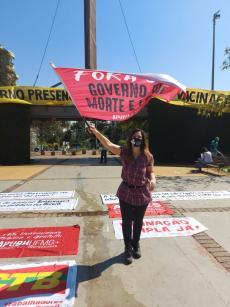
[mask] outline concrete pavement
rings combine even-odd
[[[32,165],[21,167],[0,166],[0,191],[35,191],[76,190],[76,195],[79,199],[79,205],[71,215],[66,216],[53,213],[25,214],[18,213],[10,214],[0,214],[1,220],[1,228],[72,225],[79,224],[81,228],[79,251],[77,257],[44,257],[44,261],[49,260],[75,259],[78,266],[78,282],[76,294],[75,306],[88,307],[115,307],[119,306],[136,307],[142,306],[153,307],[192,307],[196,306],[205,307],[225,307],[230,306],[230,273],[228,269],[230,262],[230,238],[229,231],[230,201],[226,199],[221,200],[178,201],[170,202],[177,216],[183,215],[193,217],[207,227],[208,231],[201,242],[199,236],[187,237],[142,239],[141,244],[143,257],[138,260],[134,260],[133,264],[126,266],[122,263],[123,244],[121,240],[116,240],[113,232],[112,221],[106,214],[106,209],[101,203],[100,194],[110,194],[115,193],[120,181],[121,166],[115,157],[110,155],[108,165],[99,165],[97,156],[77,156],[35,157]],[[157,181],[157,191],[230,190],[230,176],[219,177],[202,174],[194,174],[190,168],[164,168],[156,167]],[[0,263],[16,263],[41,261],[41,258],[0,259]],[[215,252],[222,252],[227,252],[224,257],[215,256]],[[84,216],[79,216],[78,212],[84,212]],[[207,247],[214,245],[215,241],[218,247]]]

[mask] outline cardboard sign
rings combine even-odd
[[[174,211],[166,206],[167,205],[160,201],[152,201],[148,206],[145,213],[145,216],[165,215],[170,215],[174,213]],[[109,206],[108,204],[108,209],[109,217],[112,218],[120,218],[121,216],[120,208],[119,204],[110,204]]]
[[[48,227],[26,228],[4,229],[0,229],[0,258],[32,257],[43,256],[55,256],[72,255],[76,255],[78,251],[79,238],[80,232],[80,227],[76,225],[77,226],[55,227]]]
[[[68,210],[72,210],[76,208],[78,201],[78,199],[52,200],[31,200],[25,199],[27,200],[18,200],[0,201],[0,211],[49,211]]]
[[[20,265],[16,264],[1,266],[0,271],[0,306],[14,307],[17,306],[42,307],[46,306],[53,307],[73,306],[75,294],[77,269],[74,261],[63,261],[59,262],[46,262],[38,264],[22,264]]]
[[[144,219],[141,234],[141,238],[162,237],[190,236],[203,231],[207,230],[207,228],[201,224],[195,219],[191,217],[184,217],[182,218],[160,218]],[[123,239],[122,228],[122,220],[114,220],[113,225],[116,239]]]

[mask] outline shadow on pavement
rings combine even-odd
[[[104,271],[108,269],[111,266],[115,264],[122,264],[124,263],[123,258],[123,253],[122,253],[118,255],[101,262],[97,263],[93,265],[78,265],[77,268],[77,281],[76,292],[77,294],[78,284],[82,282],[87,281],[100,277],[103,272]]]

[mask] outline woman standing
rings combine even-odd
[[[125,148],[118,145],[114,144],[97,130],[94,126],[90,126],[89,131],[94,134],[104,147],[116,155],[120,155],[123,167],[121,176],[122,180],[117,192],[117,195],[119,199],[122,218],[122,228],[125,247],[124,258],[125,264],[131,264],[133,257],[137,259],[141,257],[140,243],[139,244],[143,220],[146,209],[151,200],[151,191],[153,191],[156,183],[155,175],[153,169],[154,160],[152,155],[149,150],[147,138],[141,129],[135,129],[130,135],[127,142],[127,146]]]

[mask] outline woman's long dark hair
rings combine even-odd
[[[136,128],[136,129],[133,130],[129,136],[127,142],[127,147],[128,153],[131,157],[132,155],[132,146],[131,141],[133,137],[133,135],[137,132],[141,132],[142,138],[142,143],[140,147],[141,152],[145,155],[147,159],[149,159],[151,155],[149,148],[148,140],[144,131],[141,129]]]

